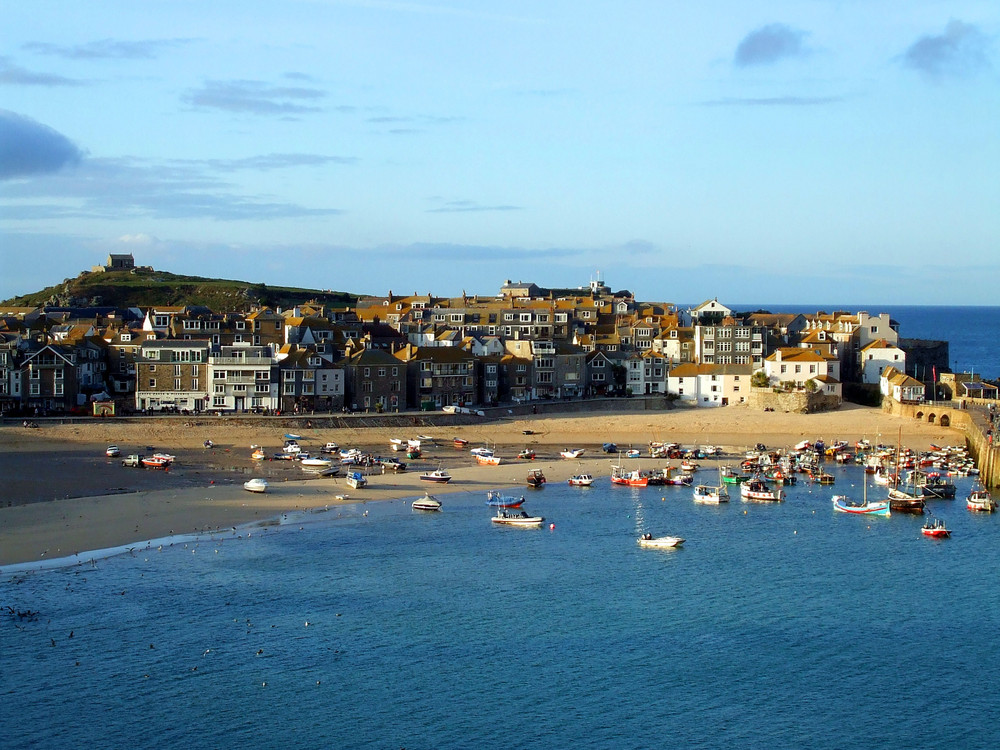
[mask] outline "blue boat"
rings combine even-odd
[[[501,508],[516,508],[521,506],[525,501],[524,496],[518,497],[509,495],[505,495],[497,491],[488,491],[486,503],[489,506]]]
[[[853,514],[875,516],[890,516],[890,502],[888,499],[883,501],[868,501],[867,499],[860,503],[851,502],[846,496],[841,495],[837,495],[832,498],[833,505],[836,511]]]
[[[301,439],[300,435],[288,433],[284,435],[284,439],[287,440],[292,441],[296,441]]]

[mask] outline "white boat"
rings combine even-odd
[[[571,486],[591,486],[594,480],[593,476],[589,474],[584,473],[582,474],[578,474],[573,476],[568,479],[568,484]]]
[[[312,468],[326,468],[332,465],[332,460],[328,458],[316,457],[309,457],[301,459],[300,463],[303,468],[311,467]]]
[[[423,497],[413,501],[412,506],[413,510],[430,511],[439,511],[441,507],[441,502],[434,497],[426,493]]]
[[[493,453],[488,454],[478,453],[475,457],[478,464],[483,465],[496,466],[501,464],[501,457],[491,454]]]
[[[434,470],[423,473],[419,475],[419,480],[426,481],[437,483],[447,483],[453,478],[447,471],[442,468],[439,468]]]
[[[365,476],[360,472],[352,472],[346,476],[346,482],[351,488],[360,489],[367,486],[368,482]]]
[[[285,444],[282,449],[284,453],[291,454],[296,454],[301,453],[301,448],[298,443],[291,441]]]
[[[243,484],[244,489],[250,492],[259,493],[264,493],[267,491],[268,485],[267,481],[262,478],[252,478]]]
[[[694,501],[699,503],[708,504],[717,504],[729,501],[728,491],[725,486],[697,485],[693,491]]]
[[[176,457],[176,456],[171,454],[159,452],[158,453],[154,453],[152,457],[163,461],[167,464],[172,464]]]
[[[993,512],[996,508],[996,504],[989,492],[980,484],[976,483],[967,498],[967,509],[972,511]]]
[[[654,537],[650,534],[645,534],[637,540],[641,547],[665,549],[680,547],[686,540],[682,538],[673,536]]]
[[[524,511],[511,510],[498,508],[496,516],[491,519],[492,523],[516,527],[529,528],[540,527],[544,521],[544,517],[536,516],[530,516]]]
[[[585,449],[566,449],[560,452],[560,456],[567,459],[574,459],[578,458],[583,455]]]
[[[780,488],[771,489],[763,479],[756,477],[748,481],[740,484],[741,499],[744,501],[781,501],[784,496]]]
[[[321,453],[327,454],[334,453],[339,451],[339,445],[335,442],[327,442],[320,450]]]

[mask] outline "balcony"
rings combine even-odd
[[[209,363],[215,365],[224,365],[231,366],[236,365],[257,366],[261,365],[268,366],[273,365],[274,361],[271,357],[256,357],[252,356],[238,357],[210,356]]]

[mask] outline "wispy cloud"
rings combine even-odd
[[[200,162],[218,171],[232,171],[245,170],[268,171],[287,168],[324,166],[332,164],[341,165],[353,165],[360,161],[355,157],[330,156],[315,154],[272,153],[268,154],[228,160],[212,159]]]
[[[267,115],[281,115],[314,113],[322,110],[315,103],[327,96],[321,89],[298,86],[280,86],[252,80],[232,80],[230,81],[208,81],[199,89],[192,90],[182,96],[184,102],[194,107],[216,109],[233,112]]]
[[[741,98],[727,98],[712,100],[706,100],[700,103],[705,106],[761,107],[775,107],[779,106],[794,107],[820,106],[845,102],[845,97],[840,96],[818,97],[788,96],[780,96],[778,97]]]
[[[427,213],[454,213],[477,212],[516,211],[524,210],[523,207],[512,205],[501,204],[497,205],[483,205],[471,200],[453,200],[445,203],[444,205],[426,210]]]
[[[129,60],[154,59],[160,56],[164,51],[185,45],[194,40],[188,39],[173,39],[126,41],[111,39],[102,39],[83,44],[66,46],[42,42],[33,42],[23,45],[23,50],[75,60],[124,59]]]
[[[65,136],[50,127],[25,116],[5,110],[0,110],[0,181],[56,172],[65,167],[78,164],[83,156],[83,152]]]
[[[221,221],[262,220],[340,215],[342,210],[324,207],[315,208],[277,199],[273,196],[245,194],[235,185],[221,179],[210,162],[157,162],[128,158],[115,159],[87,159],[77,170],[24,184],[14,183],[4,190],[7,197],[18,202],[16,213],[7,211],[7,219],[128,218],[192,219],[201,218]]]
[[[803,57],[810,53],[804,44],[807,33],[784,24],[775,23],[764,26],[749,33],[737,46],[734,56],[734,64],[739,67],[771,64],[787,58]]]
[[[49,87],[84,85],[82,81],[72,79],[57,75],[33,72],[13,63],[6,57],[0,56],[0,85],[50,86]]]
[[[946,26],[942,34],[923,36],[913,43],[901,56],[904,65],[932,78],[939,78],[947,76],[958,77],[974,74],[989,67],[989,39],[977,26],[953,19]]]

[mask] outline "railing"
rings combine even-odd
[[[235,357],[209,356],[209,363],[215,365],[267,365],[269,366],[275,363],[271,357]]]

